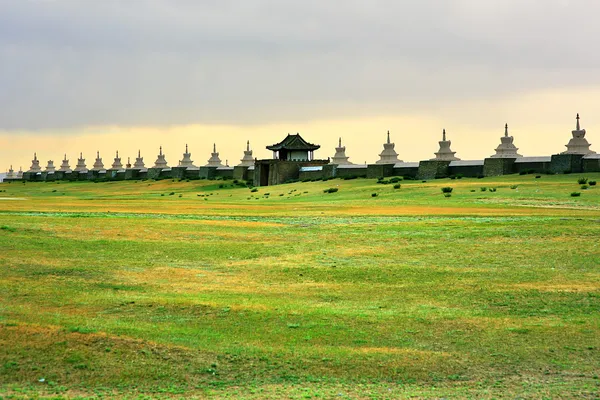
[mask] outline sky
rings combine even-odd
[[[376,162],[389,129],[400,159],[413,162],[433,157],[444,127],[459,158],[480,160],[494,153],[507,123],[523,156],[552,155],[564,151],[579,112],[593,150],[600,151],[600,116],[595,106],[600,103],[600,53],[596,48],[600,32],[598,0],[102,0],[0,0],[0,170],[29,166],[34,151],[43,163],[52,158],[57,166],[66,152],[73,166],[80,151],[91,166],[97,150],[109,165],[117,149],[124,159],[140,150],[147,164],[152,164],[162,144],[169,165],[176,165],[188,143],[195,164],[204,166],[215,142],[222,160],[237,165],[249,140],[257,158],[271,157],[265,146],[281,141],[287,133],[299,133],[308,141],[322,145],[316,158],[333,157],[339,136],[354,163]]]

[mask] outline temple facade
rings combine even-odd
[[[571,154],[582,155],[595,154],[595,152],[590,149],[591,144],[585,139],[586,130],[580,128],[580,118],[578,113],[576,119],[576,129],[572,131],[572,137],[569,142],[566,146],[568,150],[560,154]]]
[[[292,135],[288,134],[281,142],[265,147],[269,150],[273,152],[273,159],[256,160],[253,173],[253,181],[255,186],[266,186],[275,185],[299,179],[300,175],[302,169],[309,168],[316,169],[323,168],[329,164],[329,160],[318,160],[314,159],[314,151],[318,150],[321,146],[307,142],[298,134]]]
[[[457,158],[455,155],[456,152],[453,152],[450,147],[452,142],[446,138],[446,132],[443,128],[443,135],[442,140],[438,142],[439,144],[439,148],[438,152],[434,153],[436,157],[430,160],[447,161],[457,161],[461,158]]]
[[[518,149],[513,143],[514,138],[508,135],[508,124],[505,124],[505,128],[504,135],[501,139],[501,144],[495,149],[496,153],[490,157],[493,158],[518,158],[523,156],[517,153]]]
[[[403,161],[398,159],[398,155],[395,150],[395,143],[392,143],[390,139],[390,133],[388,130],[387,135],[387,142],[383,144],[384,150],[379,155],[380,159],[375,164],[395,164]]]
[[[281,142],[267,147],[267,149],[273,151],[273,159],[285,161],[311,161],[314,157],[314,152],[320,148],[320,145],[315,145],[305,141],[299,134],[292,135],[288,134],[286,138]]]
[[[345,150],[346,152],[346,147],[342,145],[341,136],[339,139],[338,147],[336,147],[336,152],[331,161],[332,164],[341,165],[353,165],[353,163],[349,162],[349,158],[350,157],[346,156]]]

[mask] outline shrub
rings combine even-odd
[[[378,193],[373,193],[372,192],[371,197],[378,197]]]
[[[578,184],[582,185],[587,183],[588,182],[588,178],[582,177],[580,178],[579,178],[577,182],[578,182]]]
[[[483,179],[484,177],[485,176],[481,174],[476,177],[479,179]]]
[[[280,197],[285,195],[282,193],[278,195],[280,196]]]
[[[484,192],[487,191],[487,187],[482,187],[481,186],[480,191]]]
[[[451,187],[442,187],[441,189],[442,193],[451,193],[453,190],[453,188]]]
[[[175,192],[171,192],[170,191],[169,196],[175,195]]]
[[[536,175],[535,177],[536,179],[540,179],[541,177],[541,175]]]
[[[513,185],[509,187],[511,188],[509,189],[513,189],[513,190],[518,188],[518,185]]]
[[[461,179],[465,176],[462,174],[457,174],[456,177],[456,179]]]
[[[476,192],[476,190],[475,189],[471,189],[470,192]]]
[[[399,189],[401,188],[401,184],[398,183],[394,185],[393,188],[395,189]]]
[[[572,192],[571,195],[571,197],[578,197],[582,194],[579,192]]]
[[[454,180],[456,179],[456,176],[455,175],[451,175],[450,174],[449,179]]]
[[[325,188],[324,193],[333,193],[338,192],[338,188],[328,188],[330,189],[326,189]]]
[[[520,170],[519,175],[525,175],[528,173],[525,171],[521,171]]]
[[[251,191],[253,193],[258,192],[258,188],[252,188]]]
[[[223,189],[224,187],[223,183],[222,185],[221,183],[219,186],[220,189]]]
[[[444,193],[444,197],[448,198],[452,196],[451,193]]]
[[[590,181],[588,182],[589,186],[596,186],[597,182],[595,181]]]
[[[357,179],[357,176],[355,175],[351,175],[353,176],[349,176],[342,178],[345,180],[350,180]]]
[[[564,174],[570,174],[573,172],[570,170],[566,170],[565,169]]]
[[[496,192],[497,189],[495,188],[490,188],[489,191],[492,192]]]
[[[264,196],[270,196],[270,193],[266,192],[268,193],[264,193]]]
[[[587,185],[581,185],[581,189],[583,190],[587,190],[589,186]]]
[[[183,194],[179,194],[178,198],[179,196],[181,199],[182,195]]]
[[[390,183],[397,183],[403,180],[402,179],[401,177],[393,177],[389,179]]]

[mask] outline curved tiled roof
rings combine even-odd
[[[306,142],[299,134],[292,135],[288,134],[288,136],[280,143],[265,147],[269,150],[274,151],[278,151],[283,149],[288,150],[300,150],[313,151],[319,149],[321,145],[317,145]]]

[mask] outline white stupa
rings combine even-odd
[[[456,161],[461,160],[455,156],[455,152],[452,151],[450,147],[452,142],[446,139],[446,132],[443,128],[443,136],[442,141],[438,142],[440,147],[438,152],[434,153],[437,157],[430,159],[437,161]]]
[[[115,170],[119,170],[123,169],[123,165],[121,161],[121,158],[119,157],[118,150],[116,152],[116,158],[115,156],[114,161],[112,164],[111,169]]]
[[[39,160],[37,159],[37,155],[38,154],[34,153],[34,159],[32,160],[32,164],[28,172],[36,173],[41,171],[42,170],[39,164]]]
[[[341,138],[340,136],[338,147],[336,147],[336,152],[331,161],[332,164],[343,165],[351,165],[354,163],[349,162],[349,157],[346,156],[345,151],[346,150],[345,146],[342,146]]]
[[[99,155],[99,151],[97,151],[97,157],[93,165],[92,171],[100,171],[105,170],[104,167],[102,160]]]
[[[505,124],[505,132],[503,137],[501,137],[501,144],[495,149],[496,153],[490,157],[493,158],[518,158],[523,156],[517,153],[518,150],[513,143],[514,138],[512,136],[508,136],[508,126],[509,125]]]
[[[566,146],[568,150],[560,154],[583,154],[581,155],[595,154],[595,152],[589,149],[591,145],[585,138],[586,130],[580,128],[580,119],[579,114],[577,114],[576,121],[576,129],[572,133],[572,137],[569,142]]]
[[[76,172],[87,172],[87,168],[85,163],[85,159],[83,157],[81,152],[80,154],[80,158],[79,156],[78,161],[74,170]]]
[[[250,148],[249,143],[249,141],[247,141],[247,148],[244,152],[244,157],[240,160],[241,162],[238,166],[252,167],[254,164],[253,152]]]
[[[20,167],[19,171],[17,173],[17,179],[21,179],[23,178],[23,174],[22,167]]]
[[[69,160],[67,159],[67,155],[65,154],[60,167],[59,170],[61,172],[71,172],[70,166],[69,164]]]
[[[53,163],[53,160],[49,160],[47,163],[47,165],[45,171],[47,172],[54,173],[56,169]]]
[[[145,167],[144,160],[143,162],[143,157],[141,157],[141,152],[142,151],[138,150],[138,155],[134,164],[133,168],[136,169],[144,169]]]
[[[390,142],[390,133],[388,130],[387,135],[387,143],[384,143],[384,148],[383,152],[379,154],[380,158],[376,163],[379,164],[395,164],[403,161],[398,159],[398,154],[394,151],[395,144]]]
[[[186,149],[184,154],[183,155],[183,159],[179,161],[179,166],[182,167],[193,168],[197,168],[193,163],[191,159],[191,153],[188,152],[188,146],[186,143]]]
[[[162,146],[160,146],[159,153],[158,157],[157,155],[157,160],[155,161],[154,168],[162,168],[160,169],[168,168],[167,162],[165,158],[165,156],[162,151]]]
[[[211,153],[211,157],[206,165],[206,166],[211,167],[223,167],[223,166],[219,157],[219,153],[216,150],[216,144],[213,144],[213,152]]]
[[[6,175],[6,179],[12,179],[16,178],[16,175],[13,169],[12,165],[11,165]]]

